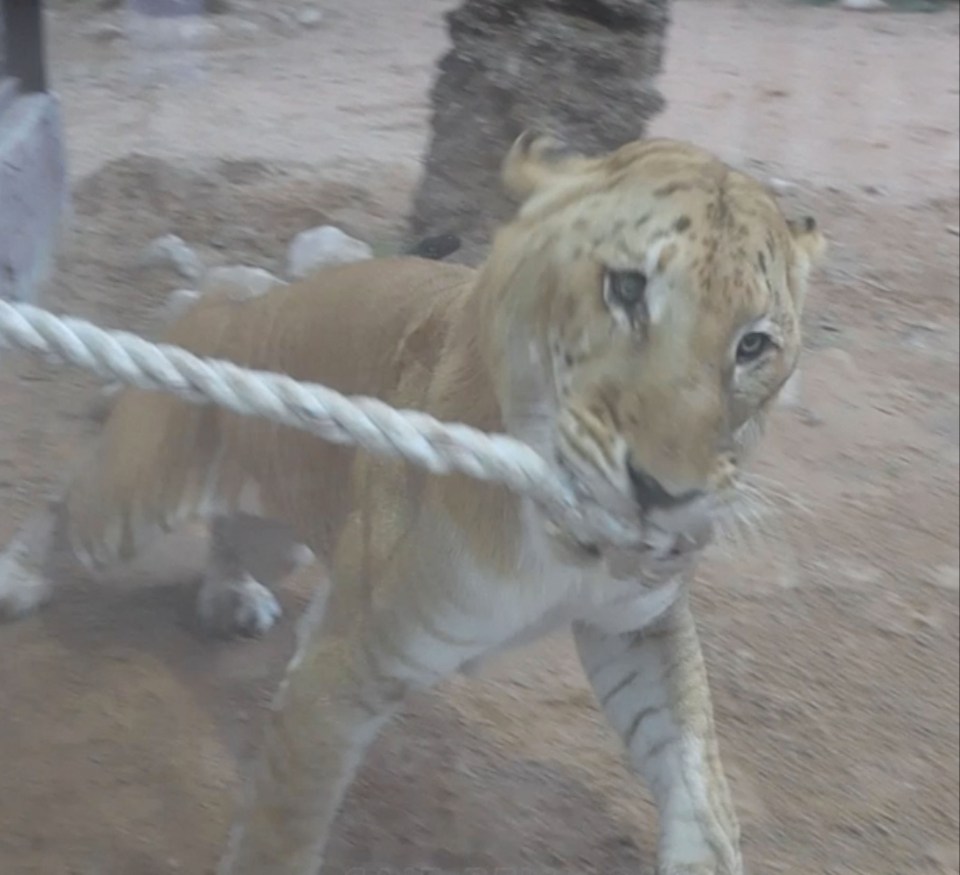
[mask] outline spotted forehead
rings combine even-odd
[[[608,190],[592,206],[597,207],[571,219],[571,229],[577,242],[575,257],[590,256],[611,269],[666,269],[675,261],[674,268],[694,273],[700,285],[717,282],[743,284],[759,277],[763,290],[773,293],[783,283],[790,237],[782,214],[770,195],[755,180],[728,173],[718,179],[713,176],[656,185],[639,181]]]

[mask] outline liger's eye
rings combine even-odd
[[[741,339],[737,347],[736,354],[736,359],[738,364],[746,364],[756,360],[773,345],[773,340],[768,334],[761,332],[750,332]]]
[[[611,271],[606,274],[604,282],[604,297],[608,304],[620,308],[632,317],[645,311],[645,295],[647,284],[647,277],[641,271]]]

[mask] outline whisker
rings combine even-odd
[[[789,507],[809,516],[813,516],[813,511],[809,504],[798,497],[790,488],[768,476],[754,472],[741,474],[740,487],[748,489],[753,493],[763,495],[765,501],[778,503]]]
[[[727,537],[734,531],[737,535],[736,540],[742,546],[744,541],[752,550],[759,548],[761,542],[770,539],[771,534],[782,534],[782,530],[777,524],[780,509],[756,489],[749,487],[730,495],[719,509],[718,519],[722,521],[721,530]]]
[[[717,536],[715,543],[716,547],[722,555],[731,558],[735,557],[738,553],[742,552],[743,542],[737,527],[731,521],[724,517],[718,519],[716,532]]]
[[[760,551],[764,547],[768,531],[762,523],[762,518],[754,512],[752,508],[746,507],[739,512],[738,517],[742,525],[745,532],[745,538],[752,551]]]

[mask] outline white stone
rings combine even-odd
[[[283,35],[292,36],[299,32],[299,26],[294,15],[290,11],[283,9],[264,9],[275,30]]]
[[[833,375],[849,379],[858,377],[858,369],[855,361],[852,355],[847,351],[837,347],[833,347],[822,351],[818,356],[826,365]]]
[[[798,366],[787,380],[781,390],[778,400],[779,405],[786,409],[794,409],[802,406],[802,381],[801,372]]]
[[[225,21],[222,25],[227,33],[236,37],[250,37],[258,35],[261,30],[260,26],[255,22],[244,19],[236,19],[232,18]]]
[[[203,273],[203,265],[198,255],[179,237],[173,234],[169,234],[152,240],[147,246],[141,262],[146,267],[170,267],[186,279],[197,280]]]
[[[188,16],[183,19],[175,37],[180,40],[186,48],[199,48],[208,46],[220,35],[220,28],[216,23],[206,20],[201,16]]]
[[[89,37],[98,42],[108,43],[122,38],[125,34],[123,28],[115,23],[105,22],[96,22],[87,32]]]
[[[299,233],[289,247],[287,261],[287,273],[291,278],[300,279],[326,265],[342,264],[370,259],[373,255],[371,247],[364,242],[351,237],[334,226],[322,226]]]
[[[930,581],[938,588],[948,592],[955,592],[960,591],[960,570],[956,565],[942,564],[935,568]]]
[[[212,268],[207,273],[200,288],[202,294],[213,292],[226,292],[236,299],[241,300],[260,296],[275,287],[286,285],[285,282],[262,268],[243,265],[232,265]]]
[[[170,293],[160,313],[161,318],[165,324],[169,324],[181,316],[200,299],[201,295],[198,291],[190,289],[179,289]]]
[[[323,13],[315,7],[307,5],[300,9],[296,15],[296,19],[298,24],[305,28],[313,28],[318,26],[323,21]]]
[[[795,191],[798,189],[797,184],[785,179],[774,177],[770,177],[768,181],[768,185],[776,194],[780,195]]]
[[[151,16],[130,10],[125,17],[127,35],[138,48],[153,51],[163,51],[205,48],[210,45],[220,33],[219,26],[202,15],[188,15],[168,17]]]
[[[842,8],[855,11],[877,11],[889,8],[887,3],[882,0],[841,0],[840,5]]]

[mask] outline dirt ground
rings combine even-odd
[[[800,399],[779,414],[756,467],[787,490],[777,535],[737,556],[718,552],[704,563],[696,599],[725,755],[742,818],[747,862],[758,875],[944,875],[958,872],[958,444],[958,16],[956,8],[934,15],[863,14],[767,0],[678,0],[663,87],[670,105],[654,132],[696,139],[781,184],[788,208],[815,212],[833,242],[833,253],[810,298]],[[286,244],[297,231],[327,220],[375,242],[396,237],[426,137],[426,97],[433,61],[446,45],[439,0],[371,0],[319,6],[324,18],[308,26],[237,0],[203,52],[165,55],[197,78],[145,85],[146,58],[104,27],[117,19],[89,3],[57,3],[50,19],[50,60],[66,114],[75,193],[73,226],[42,302],[108,325],[150,331],[153,311],[177,281],[137,270],[136,259],[149,238],[172,230],[196,245],[210,264],[244,262],[279,270]],[[292,624],[304,602],[305,581],[281,593],[287,617],[266,640],[214,644],[199,636],[190,621],[199,545],[181,541],[162,550],[148,569],[110,587],[65,579],[56,603],[31,619],[0,629],[0,872],[4,875],[203,875],[210,872],[225,834],[240,773],[256,744],[264,708],[290,649]],[[452,874],[524,866],[529,873],[635,873],[651,865],[656,823],[645,793],[622,766],[619,745],[597,714],[566,635],[501,660],[479,681],[455,680],[413,703],[377,744],[340,820],[328,870],[424,867]],[[78,373],[5,351],[0,370],[0,536],[3,540],[63,475],[96,426],[85,416],[95,385]]]

